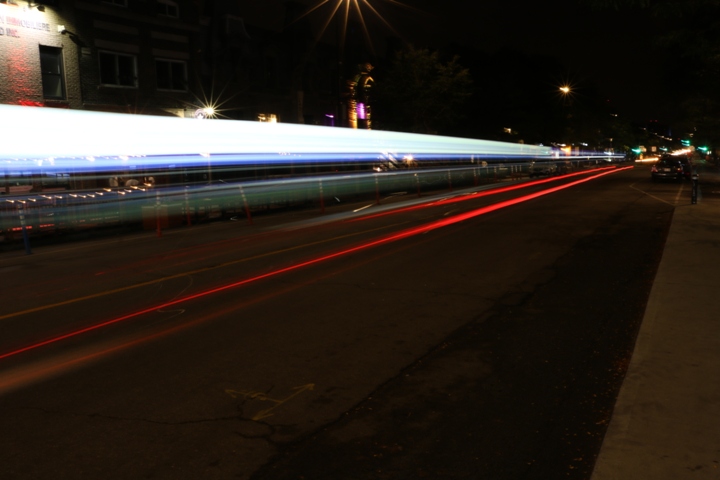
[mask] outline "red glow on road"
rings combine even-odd
[[[499,194],[543,184],[581,175],[616,169],[613,165],[588,171],[582,171],[566,174],[560,177],[552,177],[526,182],[505,187],[495,188],[489,190],[474,192],[470,194],[457,196],[437,201],[432,201],[420,204],[364,216],[349,221],[357,221],[366,220],[383,216],[406,212],[436,206],[450,204],[483,197]]]
[[[439,220],[391,234],[369,242],[263,274],[180,298],[134,312],[71,332],[26,346],[0,355],[0,360],[98,330],[156,311],[161,310],[200,298],[253,283],[265,279],[277,276],[367,249],[399,240],[464,221],[482,215],[553,193],[614,173],[634,168],[633,166],[607,170],[598,174],[537,192],[497,203],[457,215]],[[546,180],[534,183],[545,183]]]

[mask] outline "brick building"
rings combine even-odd
[[[260,26],[245,17],[241,4],[227,0],[39,0],[0,0],[0,103],[189,117],[204,107],[213,106],[224,117],[247,120],[274,120],[292,123],[326,124],[338,108],[337,67],[333,48],[314,42],[308,25],[292,21],[302,12],[299,5],[288,2],[283,12],[276,13],[283,18],[285,28],[275,30]]]
[[[276,121],[288,123],[334,124],[340,110],[336,48],[314,42],[309,25],[294,21],[302,12],[302,6],[288,1],[283,10],[266,16],[279,19],[275,28],[267,27],[267,18],[247,19],[241,2],[229,0],[0,0],[0,103],[124,113],[192,117],[212,105],[221,118],[255,121]],[[43,191],[54,188],[88,189],[108,186],[108,179],[89,172],[15,172],[1,171],[1,194]],[[134,177],[143,174],[140,170],[115,173]]]
[[[63,12],[59,8],[9,0],[5,0],[0,5],[0,103],[31,105],[43,105],[76,108],[82,108],[79,63],[80,48],[66,35],[60,33],[60,26],[65,25],[74,29],[74,21],[72,12]]]

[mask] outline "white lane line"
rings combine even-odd
[[[680,197],[684,187],[684,183],[685,182],[681,183],[680,187],[674,201],[675,205],[678,205]]]
[[[655,196],[647,192],[636,187],[635,188],[635,184],[630,184],[629,187],[650,197],[663,203],[673,206],[677,205],[672,203],[671,203],[665,200]]]

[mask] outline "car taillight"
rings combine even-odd
[[[657,166],[653,165],[652,168],[652,172],[656,172],[655,173],[657,172]]]

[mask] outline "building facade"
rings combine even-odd
[[[68,36],[61,33],[62,25],[74,28],[74,21],[70,12],[63,12],[56,7],[11,0],[0,2],[0,103],[25,105],[52,106],[71,108],[82,108],[82,97],[80,89],[80,75],[78,59],[80,54],[80,48]]]
[[[6,104],[119,113],[177,116],[188,118],[213,116],[239,120],[346,126],[336,47],[316,42],[309,24],[296,20],[301,17],[303,6],[289,1],[279,14],[284,22],[280,29],[273,29],[247,18],[241,4],[231,0],[39,0],[0,0],[0,103]],[[0,172],[0,194],[46,191],[54,188],[86,189],[113,186],[106,177],[87,172]],[[145,173],[138,171],[122,171],[115,174],[132,180],[142,179]]]
[[[225,0],[40,0],[0,0],[0,103],[114,112],[192,117],[213,107],[217,116],[235,119],[330,125],[338,110],[337,69],[332,48],[314,42],[309,26],[293,20],[301,13],[301,6],[288,1],[284,12],[286,28],[279,32],[255,26],[237,3]]]

